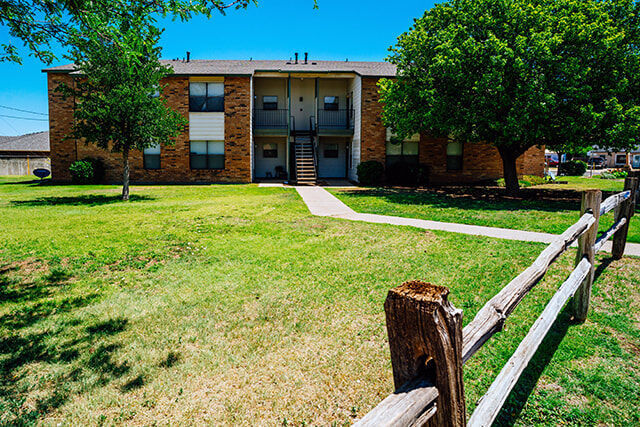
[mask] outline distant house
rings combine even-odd
[[[605,166],[609,168],[623,168],[626,164],[627,152],[623,150],[621,151],[609,151],[603,148],[596,147],[589,153],[590,157],[601,157],[605,159]],[[640,146],[638,146],[629,152],[630,156],[629,161],[632,168],[636,169],[640,169]]]
[[[50,169],[50,154],[49,131],[39,132],[16,136],[0,136],[0,175],[31,175],[34,169],[41,168]]]
[[[399,162],[427,166],[431,183],[469,182],[502,178],[502,164],[497,148],[484,144],[463,144],[422,134],[396,142],[381,121],[382,105],[379,101],[378,79],[396,77],[396,66],[381,62],[321,61],[306,59],[284,60],[210,60],[162,61],[173,68],[173,74],[165,78],[163,94],[168,104],[188,120],[188,128],[177,138],[174,146],[158,146],[131,153],[131,180],[139,182],[250,182],[266,179],[286,179],[299,183],[315,183],[317,179],[338,178],[357,180],[357,167],[360,162],[375,161],[387,166]],[[69,165],[75,160],[87,157],[100,158],[106,165],[106,181],[118,182],[122,177],[120,156],[67,137],[73,124],[73,99],[65,99],[55,90],[61,83],[71,84],[78,76],[73,64],[43,70],[48,74],[52,169],[52,179],[60,181],[70,180]],[[544,148],[533,147],[518,159],[518,174],[542,175],[544,170]]]

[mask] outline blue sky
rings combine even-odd
[[[414,0],[389,2],[344,0],[319,0],[319,10],[313,10],[313,0],[260,0],[258,7],[251,7],[247,10],[229,11],[226,16],[217,15],[210,19],[197,18],[185,23],[168,20],[161,21],[160,26],[166,28],[162,38],[163,58],[167,59],[185,56],[186,50],[190,51],[193,59],[288,59],[296,52],[309,52],[310,58],[320,60],[383,60],[387,54],[387,48],[394,43],[398,35],[410,27],[414,18],[421,16],[425,10],[433,5],[433,1],[422,1]],[[47,94],[46,75],[40,71],[45,65],[30,57],[22,50],[23,65],[0,63],[0,105],[47,114]],[[15,135],[49,129],[47,121],[24,120],[0,116],[0,135]],[[45,116],[29,114],[0,107],[0,115],[27,117],[46,120]],[[62,60],[63,49],[55,49],[60,59],[52,65],[58,65],[69,61]],[[0,30],[0,43],[6,43],[8,39],[7,33]]]

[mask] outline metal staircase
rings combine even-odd
[[[314,127],[313,118],[310,118],[310,130],[298,131],[293,129],[292,134],[295,164],[295,179],[297,185],[315,185],[317,181],[317,168],[316,145],[314,139]]]
[[[317,178],[313,141],[313,135],[296,135],[294,141],[296,169],[296,181],[298,185],[315,185]]]

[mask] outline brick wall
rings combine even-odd
[[[386,128],[383,126],[381,117],[382,111],[382,105],[379,101],[379,96],[377,84],[378,79],[374,78],[362,77],[361,108],[361,162],[373,160],[384,163],[386,155],[386,147],[385,143],[386,135]]]
[[[499,179],[503,177],[503,167],[501,158],[496,148],[488,144],[474,143],[465,144],[463,148],[463,166],[461,171],[446,171],[446,139],[437,139],[424,134],[420,137],[419,156],[420,163],[430,166],[432,183],[457,183]],[[544,148],[532,147],[517,160],[518,175],[535,175],[542,176],[544,172]]]
[[[59,181],[69,181],[70,177],[68,169],[70,164],[76,160],[76,145],[75,140],[65,140],[65,136],[70,132],[73,125],[73,112],[74,102],[72,98],[63,99],[61,94],[54,91],[63,82],[70,86],[74,83],[71,76],[67,74],[52,73],[47,74],[48,92],[49,124],[50,152],[52,179]]]
[[[130,153],[131,181],[138,182],[251,182],[250,95],[250,77],[226,77],[225,82],[225,170],[191,170],[189,155],[190,150],[188,126],[182,134],[175,138],[175,145],[162,145],[160,158],[161,168],[157,170],[144,170],[142,152],[134,150]],[[54,109],[51,105],[53,100],[50,87],[50,105],[52,167],[56,174],[54,179],[69,180],[68,165],[76,159],[75,142],[62,143],[62,136],[68,132],[72,123],[72,102],[63,104],[54,102]],[[122,182],[122,157],[120,153],[112,153],[98,148],[92,144],[87,145],[80,142],[77,145],[77,158],[93,157],[100,158],[105,164],[106,168],[105,181],[110,182]],[[189,119],[189,77],[170,76],[162,81],[166,86],[163,92],[169,106]],[[54,116],[55,123],[59,123],[57,133],[53,133]],[[57,75],[49,74],[50,80]],[[68,75],[59,75],[69,79]]]
[[[446,140],[431,137],[423,133],[420,138],[419,157],[420,163],[431,166],[431,182],[436,183],[458,183],[497,179],[503,176],[502,162],[498,151],[493,147],[487,144],[465,144],[463,152],[463,167],[461,171],[446,171]],[[361,161],[373,160],[385,163],[386,153],[386,130],[381,121],[382,106],[379,101],[377,78],[362,78],[362,143]],[[533,147],[517,160],[518,174],[537,175],[543,175],[544,169],[544,148]]]

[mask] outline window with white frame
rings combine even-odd
[[[203,82],[190,82],[189,111],[192,112],[224,112],[224,83],[220,82],[213,82],[209,83]]]
[[[144,148],[143,153],[143,163],[145,169],[160,169],[160,154],[161,152],[160,145],[158,142],[155,146]]]
[[[277,158],[278,156],[278,145],[273,143],[263,144],[263,158]]]
[[[263,110],[277,110],[278,108],[278,97],[276,96],[263,96]]]
[[[224,169],[225,160],[224,147],[224,141],[190,141],[190,165],[191,169]]]
[[[339,148],[338,144],[325,144],[324,146],[323,155],[324,153],[324,158],[338,158],[339,156]]]
[[[324,99],[324,110],[335,111],[339,109],[339,97],[335,96],[325,96]]]
[[[386,162],[387,166],[398,163],[419,164],[419,143],[416,141],[404,141],[396,138],[392,138],[386,142]]]

